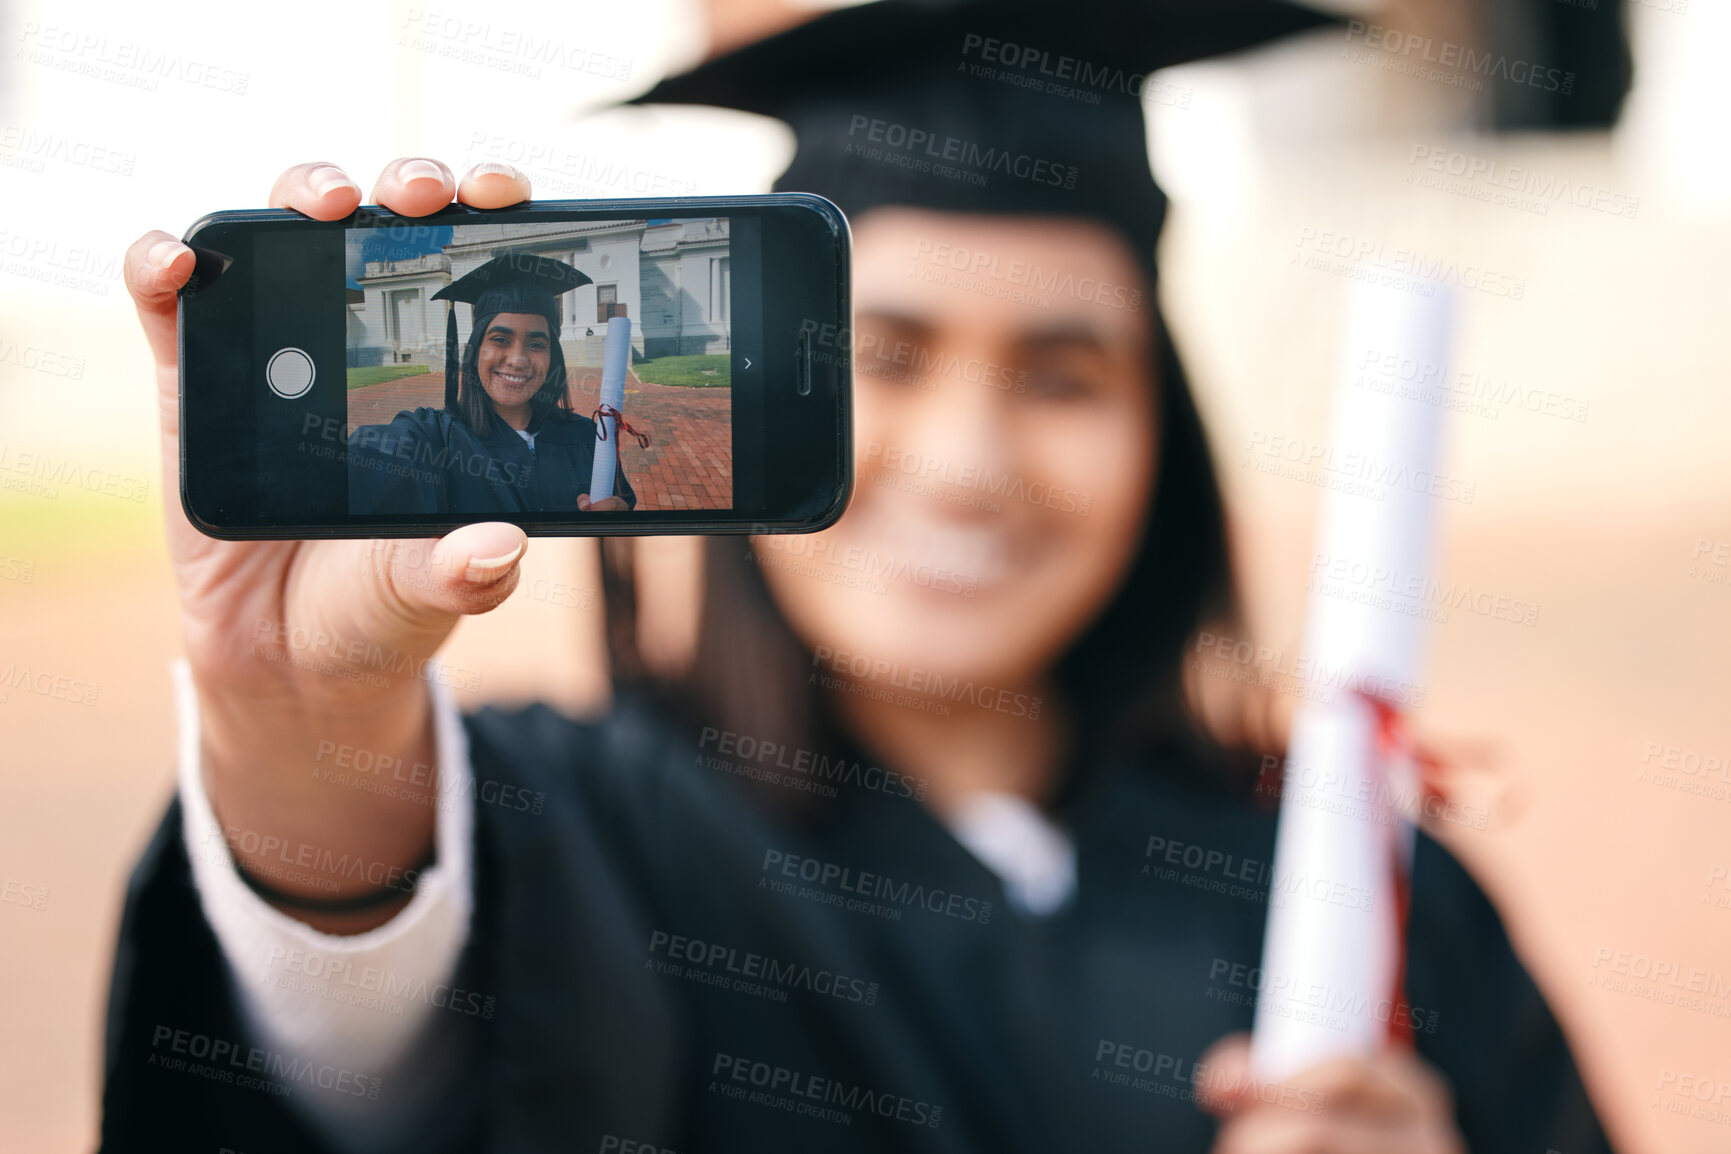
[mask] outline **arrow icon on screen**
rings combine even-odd
[[[751,366],[751,362],[749,357],[744,357],[744,367],[747,371]]]

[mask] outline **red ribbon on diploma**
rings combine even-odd
[[[1376,761],[1387,785],[1392,765],[1411,765],[1414,771],[1412,776],[1424,802],[1435,800],[1446,801],[1447,795],[1439,780],[1446,767],[1440,758],[1418,746],[1412,737],[1405,714],[1394,703],[1360,689],[1354,692],[1373,710],[1376,723],[1374,734]],[[1395,1012],[1402,1005],[1406,966],[1405,932],[1411,901],[1411,882],[1407,864],[1396,851],[1390,839],[1391,875],[1393,879],[1397,956],[1387,1034],[1391,1043],[1410,1047],[1414,1040],[1410,1015]]]
[[[648,449],[650,442],[650,435],[646,432],[635,429],[626,421],[620,411],[610,405],[601,405],[594,411],[593,419],[597,427],[598,440],[607,440],[606,426],[602,418],[610,416],[614,418],[620,431],[637,439],[641,448]]]

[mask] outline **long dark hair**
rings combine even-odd
[[[1204,628],[1236,633],[1241,614],[1220,487],[1208,442],[1185,372],[1158,309],[1154,309],[1151,384],[1157,391],[1155,489],[1133,562],[1111,602],[1058,660],[1053,671],[1074,734],[1049,801],[1055,805],[1079,789],[1094,768],[1113,758],[1210,764],[1233,786],[1247,786],[1256,769],[1256,753],[1202,725],[1185,672],[1186,651]],[[628,538],[605,538],[602,547],[608,643],[616,685],[658,700],[693,726],[712,727],[817,752],[849,745],[849,735],[814,684],[818,665],[777,608],[748,544],[739,537],[706,537],[701,609],[694,658],[683,672],[668,674],[647,669],[636,646],[635,550]]]
[[[478,435],[485,437],[494,432],[496,416],[492,403],[480,380],[478,372],[478,351],[492,320],[498,314],[494,313],[475,319],[461,358],[457,399],[454,416],[468,424]],[[548,372],[542,385],[531,398],[531,429],[537,427],[547,414],[561,410],[571,412],[565,365],[557,323],[549,319],[550,354]]]

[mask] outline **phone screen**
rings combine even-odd
[[[270,401],[290,402],[258,427],[258,493],[278,512],[392,517],[448,514],[474,517],[579,511],[579,497],[599,512],[733,510],[736,418],[754,407],[735,404],[736,369],[734,327],[760,328],[760,246],[756,219],[711,216],[535,223],[417,225],[346,229],[338,245],[309,246],[305,236],[259,233],[255,266],[263,278],[309,260],[330,289],[261,324]],[[451,291],[482,270],[481,292]]]
[[[481,520],[510,520],[540,532],[725,531],[834,517],[848,487],[846,375],[812,363],[802,332],[847,317],[845,231],[804,206],[613,202],[636,212],[547,206],[495,212],[455,209],[419,221],[360,212],[345,222],[315,222],[273,214],[219,214],[188,239],[218,253],[182,296],[183,497],[201,528],[244,536],[394,535]]]

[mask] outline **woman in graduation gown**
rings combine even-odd
[[[534,253],[507,253],[490,260],[432,296],[472,305],[473,324],[459,361],[454,307],[447,320],[446,406],[400,412],[389,424],[358,426],[349,437],[350,508],[357,513],[488,515],[580,510],[627,510],[635,507],[635,495],[622,469],[616,473],[617,494],[592,502],[588,492],[597,440],[595,421],[571,411],[560,333],[559,294],[592,281],[569,264]]]
[[[711,539],[694,656],[683,664],[637,649],[632,549],[607,543],[607,622],[618,692],[605,717],[576,722],[543,707],[457,718],[439,679],[289,679],[222,625],[236,592],[205,579],[254,546],[205,540],[169,513],[188,619],[181,791],[131,881],[108,1020],[104,1149],[151,1149],[156,1142],[241,1150],[960,1151],[1607,1151],[1563,1035],[1481,891],[1437,840],[1418,837],[1400,999],[1332,1012],[1381,1014],[1410,1039],[1274,1086],[1245,1086],[1241,1037],[1251,1024],[1277,816],[1245,765],[1255,725],[1201,724],[1183,658],[1199,631],[1235,620],[1220,492],[1182,369],[1155,311],[1057,293],[1039,308],[908,272],[909,257],[943,247],[1152,296],[1162,199],[1119,124],[948,80],[881,87],[838,74],[832,35],[866,57],[872,5],[786,34],[784,60],[744,50],[699,70],[703,98],[822,59],[840,99],[791,110],[801,148],[780,186],[830,194],[854,222],[856,345],[928,350],[923,379],[861,357],[856,382],[860,482],[825,554],[890,561],[881,588],[813,578],[787,539]],[[331,573],[370,557],[376,581],[282,586],[269,610],[288,623],[327,619],[387,646],[430,655],[459,616],[508,596],[525,540],[509,525],[458,529],[429,551],[340,541],[302,544]],[[855,116],[976,141],[1039,142],[1087,176],[1072,189],[919,180],[850,146]],[[192,262],[170,237],[152,233],[129,256],[129,280],[162,362],[173,364],[173,294]],[[374,194],[404,216],[432,212],[450,195],[484,208],[526,197],[527,182],[498,175],[408,185],[393,165]],[[1227,26],[1166,28],[1177,58],[1249,43],[1302,21],[1281,5],[1219,4]],[[333,785],[320,774],[343,749],[421,780],[435,766],[445,804]],[[334,219],[358,203],[310,164],[284,174],[277,200]],[[274,868],[324,853],[414,873],[414,894],[339,870],[316,876]],[[994,508],[974,499],[982,472],[1020,484]],[[381,1009],[332,1002],[355,991],[392,992]],[[995,384],[945,366],[1012,365]],[[289,990],[315,971],[371,977]],[[396,1044],[368,1048],[406,1016]]]

